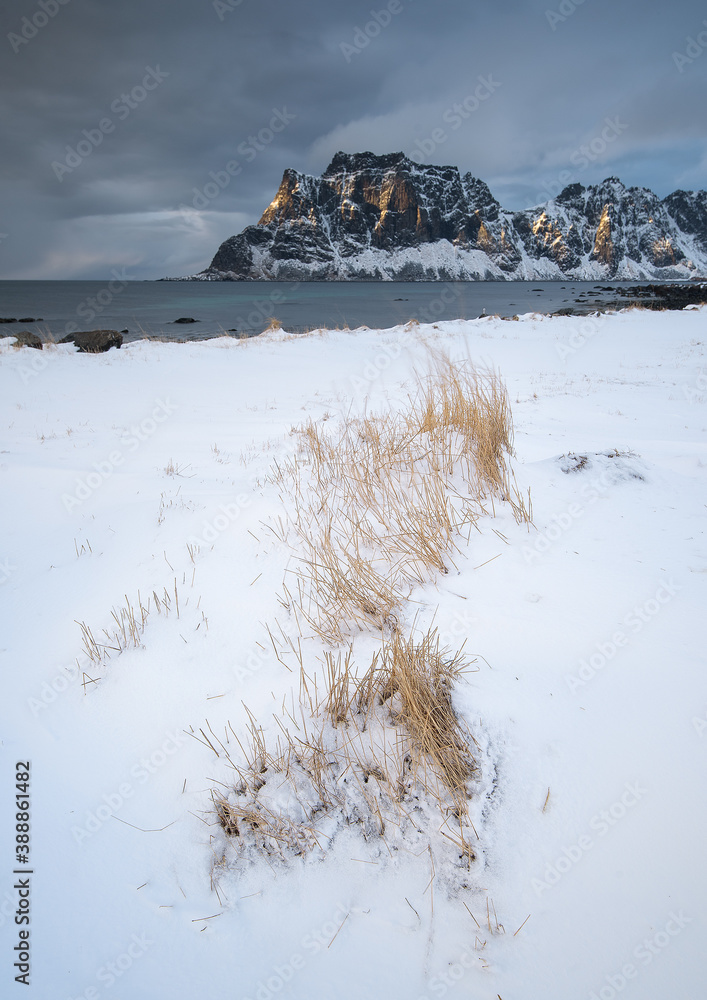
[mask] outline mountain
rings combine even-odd
[[[569,185],[554,199],[533,209],[513,213],[503,209],[484,182],[453,167],[417,164],[403,154],[337,153],[321,178],[286,169],[276,196],[257,223],[222,243],[208,268],[190,280],[512,280],[595,279],[634,280],[707,278],[707,192],[677,191],[662,200],[647,188],[627,187],[614,177],[586,188],[578,183]]]

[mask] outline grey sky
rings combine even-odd
[[[272,0],[120,0],[5,0],[0,14],[2,174],[0,202],[0,278],[105,278],[115,266],[140,279],[191,273],[206,267],[221,241],[257,220],[274,195],[285,167],[320,174],[336,151],[404,152],[426,162],[452,164],[485,180],[505,208],[523,208],[544,200],[570,180],[588,184],[616,174],[626,183],[648,186],[662,197],[678,188],[707,188],[707,8],[696,0],[505,0],[391,0],[387,3]]]

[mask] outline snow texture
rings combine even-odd
[[[12,781],[15,761],[32,760],[32,998],[139,1000],[231,997],[235,1000],[459,997],[552,1000],[622,996],[651,1000],[702,995],[706,884],[703,855],[707,713],[703,624],[707,582],[705,534],[707,365],[705,307],[679,313],[633,310],[597,317],[523,317],[293,336],[278,330],[247,340],[220,338],[198,343],[137,342],[99,356],[78,354],[71,344],[31,350],[0,340],[0,470],[3,486],[0,594],[3,675],[3,808],[0,925],[5,958],[3,996],[11,993],[10,955],[17,940]],[[281,600],[293,553],[280,534],[283,501],[264,476],[294,453],[291,427],[406,404],[414,368],[424,366],[428,345],[500,370],[514,411],[517,486],[532,493],[534,526],[519,525],[502,502],[468,535],[452,569],[413,590],[418,629],[436,625],[444,642],[477,661],[453,691],[454,706],[478,742],[479,776],[471,803],[476,861],[465,868],[437,831],[442,817],[421,800],[422,825],[392,834],[389,842],[332,812],[319,849],[283,858],[236,845],[216,821],[211,792],[233,794],[234,772],[215,739],[237,760],[252,712],[271,741],[284,705],[296,717],[299,693],[296,660],[276,657],[266,626],[294,634]],[[128,604],[136,620],[133,639],[95,663],[84,654],[80,622],[103,642]],[[268,779],[269,805],[298,815],[293,789]],[[365,670],[379,639],[364,632],[353,641],[355,664]],[[303,655],[315,667],[325,648],[307,638]]]

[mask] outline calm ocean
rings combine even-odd
[[[118,272],[112,281],[0,281],[0,318],[34,319],[34,322],[0,323],[0,337],[26,328],[43,336],[49,334],[58,340],[67,333],[101,328],[125,331],[125,342],[155,335],[176,340],[204,339],[232,331],[245,335],[259,334],[275,316],[287,330],[296,332],[314,328],[359,327],[386,328],[415,319],[424,322],[477,317],[483,313],[508,316],[532,311],[549,312],[576,304],[580,309],[614,302],[617,296],[607,286],[584,282],[298,282],[223,282],[125,281]],[[174,324],[182,316],[199,321],[192,324]],[[612,289],[635,282],[612,283]]]

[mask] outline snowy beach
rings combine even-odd
[[[79,354],[70,344],[18,349],[0,338],[0,467],[4,511],[0,558],[4,789],[0,915],[5,961],[16,944],[31,953],[31,993],[36,1000],[146,1000],[159,997],[247,1000],[468,997],[474,1000],[663,999],[701,996],[707,885],[703,854],[707,733],[704,614],[707,603],[707,356],[705,306],[677,312],[628,311],[587,317],[530,315],[293,335],[278,329],[247,339],[224,337],[189,343],[132,342],[102,355]],[[355,671],[363,676],[381,642],[381,628],[359,626],[335,649],[303,626],[292,607],[301,551],[291,529],[294,507],[278,471],[301,459],[298,428],[310,425],[329,435],[366,414],[395,413],[407,407],[433,355],[501,377],[512,412],[514,454],[507,461],[518,493],[532,502],[532,524],[498,496],[457,535],[444,571],[427,573],[409,592],[398,619],[407,636],[437,627],[444,648],[463,651],[469,667],[453,684],[453,708],[473,738],[478,769],[468,810],[476,836],[465,858],[430,803],[419,802],[419,828],[372,835],[365,823],[326,821],[312,850],[269,854],[225,831],[213,804],[232,790],[253,718],[272,747],[286,724],[306,726],[300,667],[323,688],[328,653],[350,650]],[[30,762],[31,814],[27,877],[15,874],[14,763]],[[18,878],[31,882],[31,937],[18,939]],[[273,792],[271,808],[292,807]]]

